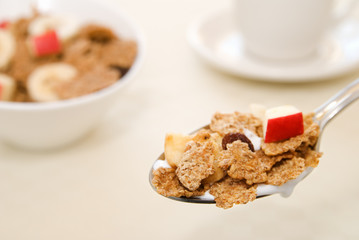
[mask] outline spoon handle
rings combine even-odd
[[[332,119],[340,112],[350,104],[359,98],[359,78],[358,78],[350,84],[340,91],[326,102],[315,110],[315,114],[314,119],[316,120],[320,127],[320,129],[323,129],[331,119]]]

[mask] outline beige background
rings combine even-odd
[[[238,239],[359,239],[359,207],[359,161],[357,152],[359,131],[359,102],[352,105],[328,126],[323,136],[322,149],[324,155],[318,168],[296,188],[294,193],[289,199],[276,196],[260,199],[247,205],[237,206],[229,210],[223,210],[211,205],[192,205],[169,200],[155,193],[149,185],[147,176],[153,162],[162,150],[165,132],[171,131],[187,133],[208,122],[214,111],[231,112],[237,110],[248,111],[248,105],[253,102],[262,103],[272,106],[283,104],[292,104],[306,112],[311,111],[355,78],[355,74],[332,81],[297,84],[274,84],[242,79],[222,73],[207,66],[190,50],[185,38],[186,29],[192,21],[205,12],[229,6],[230,1],[202,0],[112,0],[113,4],[129,14],[143,29],[147,42],[146,60],[135,81],[122,96],[116,109],[101,125],[84,139],[70,147],[61,150],[46,152],[29,152],[0,144],[0,240],[82,239]]]

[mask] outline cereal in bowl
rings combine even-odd
[[[133,64],[137,55],[137,45],[135,41],[123,39],[115,34],[112,30],[105,26],[96,24],[80,24],[71,17],[56,15],[46,15],[35,11],[31,17],[24,17],[10,22],[4,21],[0,23],[0,100],[19,102],[43,102],[63,100],[81,96],[101,90],[121,80]]]

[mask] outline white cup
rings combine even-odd
[[[234,0],[234,7],[235,21],[243,38],[244,43],[247,50],[252,53],[263,58],[279,60],[301,59],[309,56],[315,52],[328,31],[335,25],[341,22],[345,17],[349,15],[354,6],[358,2],[357,0],[347,1],[345,7],[342,7],[340,13],[334,0]]]

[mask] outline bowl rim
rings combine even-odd
[[[112,94],[121,88],[127,85],[134,76],[139,70],[142,65],[144,60],[145,50],[145,38],[143,32],[141,28],[130,16],[119,9],[119,7],[109,3],[97,0],[87,0],[104,7],[109,11],[112,11],[121,18],[126,25],[133,31],[133,36],[131,40],[135,41],[137,45],[137,54],[135,60],[133,64],[127,73],[115,83],[105,88],[95,92],[81,96],[69,99],[61,100],[50,102],[22,102],[0,101],[0,110],[27,111],[32,111],[54,110],[58,109],[69,108],[93,102],[106,96]]]

